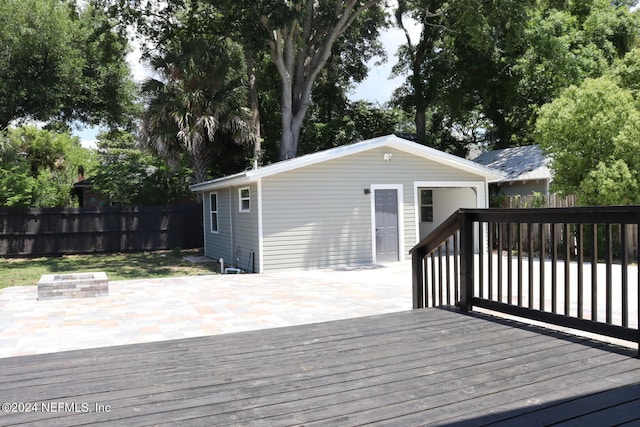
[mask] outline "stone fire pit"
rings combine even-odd
[[[68,298],[82,298],[102,296],[108,296],[108,279],[106,273],[102,272],[91,272],[87,273],[53,274],[43,275],[37,285],[38,291],[38,300],[42,300]]]

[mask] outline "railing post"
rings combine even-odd
[[[473,241],[473,222],[469,216],[461,209],[459,212],[460,236],[460,274],[461,298],[458,306],[464,311],[472,311],[473,284],[474,279],[473,268],[473,256],[474,252]]]
[[[423,255],[422,250],[416,250],[412,252],[412,275],[413,297],[413,309],[424,308],[424,288]]]

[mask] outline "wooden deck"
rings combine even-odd
[[[633,351],[477,313],[466,314],[440,309],[424,309],[341,321],[182,340],[0,359],[0,401],[48,405],[36,412],[0,414],[0,425],[67,426],[107,424],[133,426],[159,425],[202,426],[241,425],[402,425],[553,425],[638,425],[640,421],[640,363]],[[103,412],[83,412],[96,409],[96,403]]]

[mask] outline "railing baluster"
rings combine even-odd
[[[503,288],[502,290],[503,281],[503,235],[502,231],[503,227],[502,223],[497,223],[497,238],[498,246],[497,253],[498,251],[497,262],[497,289],[498,301],[501,302],[503,301]]]
[[[583,225],[579,223],[577,231],[577,287],[578,298],[577,305],[577,316],[580,318],[584,318],[584,300],[583,277],[584,273],[583,268],[584,263],[583,244],[584,240]]]
[[[539,256],[540,264],[540,293],[539,297],[540,301],[539,308],[543,312],[545,309],[545,266],[546,262],[545,247],[546,238],[545,233],[545,224],[541,223],[540,226],[540,258]]]
[[[446,268],[446,297],[447,305],[451,305],[451,291],[450,268],[450,243],[449,243],[451,239],[447,239],[445,243],[445,257],[446,264],[445,262]]]
[[[612,236],[612,229],[611,224],[606,224],[606,245],[607,249],[606,266],[606,323],[611,324],[612,322],[612,267],[613,259]]]
[[[445,305],[445,298],[442,278],[444,271],[442,268],[442,244],[438,248],[438,293],[439,299],[438,297],[439,305]]]
[[[557,313],[557,270],[558,252],[556,236],[556,224],[551,224],[551,243],[552,269],[552,290],[551,305],[552,313]]]
[[[478,222],[478,260],[479,264],[478,268],[479,274],[478,282],[479,290],[479,297],[484,299],[484,246],[483,237],[484,231],[483,222]]]
[[[426,256],[422,258],[423,267],[422,278],[423,305],[419,308],[428,307],[432,307],[429,303],[429,283],[428,278],[429,260],[430,259]]]
[[[598,307],[597,303],[598,299],[598,246],[597,242],[598,238],[598,225],[594,223],[592,226],[592,240],[591,249],[592,253],[591,260],[591,320],[597,321],[598,317]]]
[[[628,313],[629,309],[628,292],[628,265],[627,242],[627,226],[624,224],[620,224],[620,226],[621,263],[622,287],[622,320],[622,326],[628,327]]]
[[[517,260],[518,264],[517,271],[518,276],[517,279],[517,305],[522,307],[523,303],[523,257],[522,253],[523,239],[523,224],[518,222],[517,227],[517,247],[518,245]]]
[[[456,304],[459,300],[459,263],[460,255],[458,242],[458,238],[459,234],[455,233],[453,236],[454,256],[454,284],[455,282],[454,291],[454,298]]]
[[[423,276],[424,268],[424,259],[421,255],[421,251],[416,251],[412,253],[412,278],[413,300],[413,309],[425,308],[424,291],[424,274]]]
[[[513,268],[512,263],[512,249],[511,251],[512,244],[512,224],[507,222],[507,304],[513,304],[512,295],[512,272]]]
[[[533,309],[534,295],[534,269],[533,265],[534,251],[533,230],[534,224],[528,223],[527,225],[528,249],[528,307]]]
[[[568,317],[570,314],[570,296],[571,278],[570,273],[571,251],[571,236],[569,224],[565,222],[564,227],[565,255],[564,278],[564,314]]]
[[[430,256],[431,266],[431,284],[432,306],[434,307],[438,305],[437,301],[436,282],[436,271],[435,256],[434,252],[431,252]]]
[[[488,235],[487,241],[488,251],[488,298],[493,301],[493,253],[494,231],[494,223],[489,222],[487,223]]]

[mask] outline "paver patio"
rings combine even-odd
[[[38,301],[36,286],[16,287],[0,290],[0,357],[47,353],[70,350],[186,338],[326,321],[407,310],[411,308],[411,296],[410,261],[383,265],[367,266],[345,269],[289,272],[254,275],[216,275],[110,282],[108,297]]]

